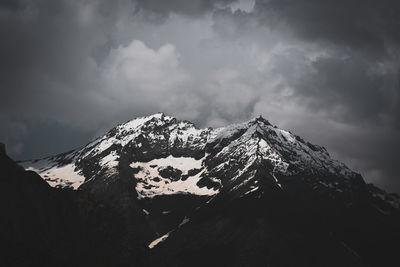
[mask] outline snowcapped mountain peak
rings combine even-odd
[[[22,166],[38,171],[41,176],[53,186],[79,188],[83,183],[85,187],[98,186],[105,186],[111,181],[121,179],[121,169],[128,169],[131,173],[127,179],[136,179],[136,190],[139,198],[151,198],[158,195],[180,194],[215,195],[222,191],[235,192],[239,195],[263,191],[265,186],[274,186],[284,189],[292,179],[308,179],[311,186],[324,186],[334,190],[344,191],[351,188],[351,180],[358,175],[339,162],[331,159],[325,148],[306,142],[292,133],[278,128],[261,116],[257,117],[246,122],[229,125],[224,127],[199,129],[191,122],[178,120],[163,113],[157,113],[146,117],[139,117],[117,126],[82,148],[66,153],[40,160],[23,162]],[[260,173],[264,173],[261,178]]]
[[[249,121],[254,121],[255,123],[259,123],[267,125],[271,125],[271,123],[265,118],[261,115],[260,115],[256,117]]]
[[[122,124],[118,125],[117,128],[120,132],[128,132],[137,130],[145,126],[150,124],[153,125],[161,125],[165,123],[168,123],[174,120],[175,120],[175,118],[167,116],[166,117],[164,113],[157,113],[152,115],[144,117],[139,117]]]

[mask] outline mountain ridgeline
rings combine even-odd
[[[85,146],[68,152],[42,159],[19,162],[23,169],[13,162],[2,152],[2,162],[9,169],[2,181],[3,199],[16,205],[6,207],[7,222],[0,227],[3,244],[13,243],[9,255],[15,255],[21,246],[27,263],[39,260],[35,255],[46,255],[48,263],[70,266],[71,260],[75,265],[132,266],[217,266],[223,264],[234,266],[388,266],[400,262],[396,253],[400,247],[400,198],[394,194],[389,194],[370,184],[366,184],[362,177],[331,157],[325,148],[305,141],[300,137],[270,124],[266,119],[259,117],[246,122],[219,128],[197,129],[193,123],[159,113],[147,117],[137,118],[117,126]],[[44,233],[38,237],[32,233],[37,228]],[[15,259],[10,256],[7,261],[11,266]],[[31,220],[37,221],[37,226],[29,224]]]

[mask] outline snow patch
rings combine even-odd
[[[190,219],[185,216],[181,223],[178,225],[178,228],[182,227],[184,225],[190,221]]]
[[[164,235],[156,239],[149,244],[148,247],[151,249],[158,245],[160,243],[166,240],[169,236],[170,232],[169,232]]]
[[[136,190],[140,199],[143,198],[151,198],[157,195],[187,194],[204,195],[213,195],[219,192],[213,189],[209,189],[206,187],[199,188],[196,183],[200,180],[200,175],[205,171],[203,170],[195,175],[189,177],[185,180],[179,180],[175,181],[165,178],[160,175],[158,170],[169,167],[182,171],[182,175],[188,175],[188,172],[193,169],[200,169],[202,165],[203,159],[197,160],[190,157],[176,157],[170,156],[166,158],[155,159],[148,162],[134,162],[130,164],[130,167],[139,169],[138,173],[134,175],[137,180]]]
[[[141,210],[147,215],[149,215],[149,212],[147,210],[143,209]]]
[[[116,152],[117,151],[112,151],[111,153],[104,157],[100,160],[100,166],[105,166],[109,168],[113,168],[119,165],[117,160],[119,157]]]
[[[25,170],[31,170],[37,172],[49,185],[53,187],[70,188],[77,189],[84,182],[85,178],[80,171],[76,171],[76,167],[75,164],[69,164],[62,166],[55,166],[47,169],[45,168],[36,168],[39,166],[43,166],[42,163],[32,166],[27,166]]]

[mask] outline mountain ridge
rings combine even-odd
[[[186,121],[179,121],[172,117],[167,116],[163,113],[157,113],[150,116],[137,118],[118,125],[102,136],[82,147],[71,151],[54,156],[46,157],[41,160],[27,161],[21,162],[22,165],[33,168],[33,166],[26,165],[46,160],[52,160],[60,162],[60,159],[67,163],[72,161],[77,156],[84,158],[91,154],[94,156],[100,154],[114,145],[119,145],[123,147],[131,142],[141,138],[142,130],[146,131],[146,126],[155,121],[155,125],[151,125],[152,129],[157,129],[157,127],[176,126],[175,129],[170,130],[168,134],[169,142],[165,144],[168,151],[168,146],[173,147],[176,142],[183,142],[182,147],[188,143],[187,138],[196,138],[199,140],[189,140],[191,146],[195,146],[200,149],[204,147],[206,150],[219,140],[221,146],[213,146],[214,149],[222,148],[224,142],[230,142],[230,139],[235,139],[235,135],[239,135],[252,129],[252,125],[264,126],[263,129],[267,126],[271,126],[269,130],[270,134],[274,134],[270,129],[275,129],[275,136],[279,133],[284,140],[288,138],[292,142],[298,146],[300,145],[312,147],[306,152],[318,152],[327,159],[331,159],[325,148],[315,145],[310,144],[309,142],[305,143],[300,137],[293,135],[289,132],[279,129],[273,126],[265,119],[261,116],[243,123],[240,123],[214,129],[210,127],[203,129],[197,129],[193,123]],[[105,159],[104,163],[112,164],[112,160],[117,155],[107,155],[110,157]],[[348,172],[350,170],[344,165],[338,166]],[[260,127],[256,127],[255,133],[260,135]],[[263,143],[265,148],[271,145]],[[317,163],[326,168],[322,162]],[[179,154],[176,150],[170,153]],[[336,163],[337,161],[333,160],[328,163]],[[276,141],[270,137],[268,140]],[[141,155],[146,160],[146,155]],[[261,132],[261,139],[265,141],[262,136]],[[198,152],[197,153],[204,154],[204,152]],[[151,139],[151,131],[149,134]],[[315,154],[313,159],[315,162]],[[274,160],[279,162],[279,159]]]
[[[51,186],[78,189],[107,191],[106,184],[120,177],[120,168],[124,169],[128,179],[133,179],[138,200],[161,195],[192,194],[198,196],[213,196],[221,191],[234,197],[241,197],[247,194],[261,194],[273,188],[284,190],[296,190],[299,184],[330,195],[334,198],[357,198],[359,191],[366,190],[367,185],[360,174],[352,171],[344,164],[332,158],[324,147],[306,142],[300,137],[273,125],[261,115],[245,122],[233,124],[224,127],[199,129],[191,122],[174,118],[163,113],[158,113],[145,117],[139,117],[117,125],[106,133],[80,148],[67,152],[37,160],[19,162],[28,170],[37,171]],[[383,194],[377,191],[376,195],[383,200],[387,198],[390,207],[396,209],[400,206],[398,196],[394,194]]]

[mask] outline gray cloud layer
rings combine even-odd
[[[315,0],[221,1],[180,0],[166,1],[36,0],[4,1],[0,2],[0,97],[0,139],[7,144],[12,155],[17,158],[30,158],[63,151],[82,144],[118,123],[139,116],[161,111],[196,122],[200,126],[217,126],[239,121],[261,114],[275,123],[327,148],[333,155],[364,175],[367,180],[377,183],[390,191],[400,192],[400,185],[398,160],[400,121],[399,85],[400,59],[399,4],[395,1],[319,1]]]

